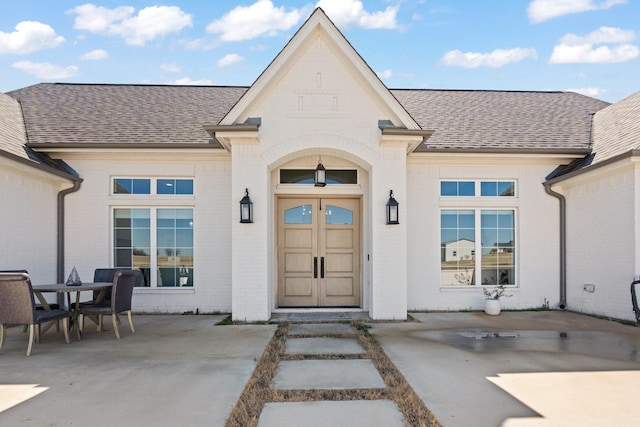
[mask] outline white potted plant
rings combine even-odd
[[[485,313],[491,315],[499,315],[501,311],[501,305],[500,298],[505,297],[510,297],[511,295],[505,293],[505,289],[504,285],[500,284],[490,289],[489,287],[483,287],[483,292],[485,296]]]

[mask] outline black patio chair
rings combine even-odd
[[[113,282],[116,271],[122,271],[127,270],[122,268],[96,268],[94,271],[93,282]],[[96,304],[96,301],[100,302],[105,301],[110,301],[112,296],[112,287],[110,287],[105,290],[95,291],[93,293],[92,299],[87,301],[83,301],[78,304],[81,306],[86,306]],[[98,327],[99,333],[101,329],[97,316],[92,316],[89,318],[95,322]],[[142,283],[143,280],[142,271],[140,271],[139,277],[136,282],[136,286]],[[102,300],[98,301],[101,292],[104,292]],[[71,310],[75,310],[75,306],[71,304]],[[117,321],[120,325],[120,320],[117,315]]]
[[[632,282],[630,287],[632,302],[632,307],[635,314],[636,322],[640,325],[640,308],[638,303],[637,294],[637,287],[640,287],[640,276],[636,276]]]
[[[40,342],[40,324],[52,321],[63,320],[63,329],[66,343],[70,343],[68,329],[70,313],[68,310],[37,310],[30,279],[28,273],[0,273],[0,350],[2,349],[6,336],[6,328],[10,325],[27,325],[29,329],[29,341],[26,355],[30,356],[34,342]]]
[[[94,271],[93,282],[113,282],[114,276],[117,271],[121,271],[128,270],[121,268],[96,268]],[[87,305],[94,304],[97,299],[102,291],[93,291],[93,300],[81,302],[82,305]],[[111,300],[111,286],[106,291],[106,293],[103,298],[106,300]],[[142,280],[142,272],[140,271],[139,278],[135,285],[141,284]]]
[[[111,268],[98,268],[94,270],[93,282],[113,282],[114,274],[121,269]],[[100,293],[104,291],[100,290],[98,291],[93,291],[92,298],[93,299],[79,302],[79,305],[90,305],[94,304],[99,297]],[[111,299],[111,286],[105,290],[104,299]],[[70,310],[75,310],[75,305],[70,303],[69,302]]]
[[[122,269],[110,268],[96,268],[94,271],[93,282],[113,282],[114,278],[116,272]],[[94,304],[97,299],[102,291],[93,291],[93,300],[80,303],[84,305],[89,305]],[[111,300],[111,287],[107,289],[103,299],[107,300]]]
[[[79,316],[78,320],[80,331],[82,331],[84,326],[84,316],[97,316],[98,320],[98,331],[102,332],[103,318],[104,315],[111,315],[114,332],[117,338],[120,339],[118,327],[118,314],[126,311],[131,331],[135,334],[135,329],[132,320],[131,304],[133,289],[141,273],[136,270],[119,270],[114,275],[110,299],[103,299],[101,302],[88,305],[81,305],[78,312]]]

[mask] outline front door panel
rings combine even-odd
[[[322,199],[318,198],[298,199],[288,199],[284,198],[279,200],[278,249],[278,306],[283,307],[319,307],[360,306],[360,274],[359,199]]]
[[[314,269],[317,269],[316,262],[317,240],[317,201],[312,199],[282,199],[279,203],[278,258],[279,306],[311,306],[317,304],[317,288],[314,277]]]

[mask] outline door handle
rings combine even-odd
[[[318,278],[318,270],[317,257],[314,257],[313,264],[314,264],[313,267],[314,271],[313,274],[313,278]]]
[[[325,278],[325,258],[323,257],[321,257],[321,278]]]

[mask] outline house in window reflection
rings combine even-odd
[[[475,254],[475,242],[467,239],[460,239],[455,241],[445,242],[442,244],[441,253],[441,261],[444,262],[466,260],[470,260],[474,258]]]

